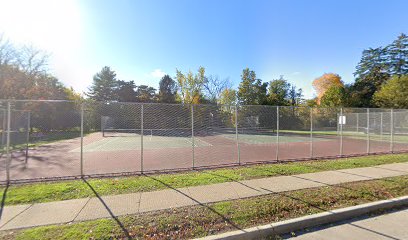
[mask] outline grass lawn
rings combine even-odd
[[[374,166],[383,164],[403,162],[408,162],[408,154],[398,154],[394,155],[369,156],[331,160],[321,160],[276,164],[268,164],[201,171],[193,171],[184,173],[138,176],[117,178],[89,179],[88,183],[97,191],[99,195],[109,195],[136,192],[150,191],[164,189],[169,185],[175,188],[203,185],[226,182],[282,175],[288,175],[317,172],[321,171]],[[88,197],[95,197],[94,193],[84,181],[80,180],[73,180],[69,181],[27,184],[19,185],[12,185],[5,191],[6,187],[2,186],[0,189],[0,199],[3,199],[4,192],[6,194],[4,201],[4,205],[14,205],[18,204],[46,202]]]
[[[300,190],[243,199],[216,203],[199,206],[193,206],[149,213],[119,217],[115,219],[104,219],[85,222],[39,227],[29,229],[0,232],[0,237],[7,240],[16,239],[122,239],[130,237],[138,239],[144,238],[149,239],[183,239],[206,236],[223,232],[255,226],[325,211],[404,195],[408,195],[408,175],[390,178],[351,183]]]

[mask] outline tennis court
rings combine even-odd
[[[14,181],[80,176],[136,174],[142,172],[171,171],[204,167],[216,167],[249,163],[286,161],[395,152],[408,150],[408,111],[404,110],[394,111],[382,109],[332,109],[297,107],[195,105],[170,104],[108,103],[99,102],[84,104],[69,101],[55,102],[43,102],[17,101],[12,103],[10,111],[0,111],[0,127],[2,150],[0,154],[0,181],[6,181],[8,167],[9,179]],[[7,126],[8,112],[10,112],[11,125]]]
[[[106,137],[102,139],[96,141],[84,146],[83,151],[85,152],[116,151],[139,150],[141,149],[142,141],[141,135],[137,134],[132,134],[132,136],[116,136]],[[210,146],[212,145],[198,138],[193,142],[192,138],[186,137],[164,136],[145,135],[143,138],[143,148],[146,149],[179,148],[202,147]],[[71,151],[80,152],[80,147]]]

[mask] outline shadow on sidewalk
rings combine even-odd
[[[9,187],[9,183],[7,183],[5,188],[3,192],[3,195],[1,200],[0,211],[0,219],[2,219],[3,213],[3,211],[4,207],[7,194],[8,189]]]
[[[162,184],[168,188],[173,190],[182,195],[194,201],[197,205],[202,206],[208,209],[212,212],[216,214],[220,217],[226,222],[236,229],[244,231],[244,229],[243,229],[237,225],[228,218],[207,204],[202,203],[196,199],[189,195],[166,183],[158,179],[157,179],[150,175],[142,175],[144,176],[154,180]]]
[[[82,179],[93,192],[98,199],[103,205],[106,209],[111,217],[113,218],[120,227],[125,235],[127,239],[132,239],[128,231],[123,224],[118,218],[118,217],[114,215],[114,214],[109,207],[97,192],[89,183],[86,179]]]

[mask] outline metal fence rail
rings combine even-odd
[[[93,175],[130,174],[157,171],[166,171],[230,165],[237,165],[260,162],[271,162],[398,152],[408,150],[408,110],[402,109],[332,108],[320,108],[277,106],[241,106],[140,103],[51,101],[3,100],[0,104],[0,182],[89,176]]]

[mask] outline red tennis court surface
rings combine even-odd
[[[132,149],[119,149],[124,146],[126,141],[140,141],[138,140],[107,140],[99,133],[93,133],[84,137],[83,168],[83,175],[106,175],[126,173],[141,173],[141,161],[143,161],[143,171],[168,171],[182,169],[188,169],[193,167],[215,167],[238,164],[240,159],[241,164],[260,162],[270,162],[296,160],[315,158],[330,158],[340,156],[341,138],[335,135],[329,136],[314,136],[312,144],[309,137],[304,135],[280,137],[279,150],[274,136],[268,141],[251,143],[243,139],[237,144],[236,139],[220,135],[204,136],[196,136],[194,140],[179,140],[186,142],[179,143],[173,139],[161,142],[157,141],[143,149],[143,160],[140,146],[136,146]],[[80,148],[80,137],[75,139],[65,140],[30,148],[27,161],[23,151],[13,151],[10,169],[10,180],[14,181],[79,176],[81,175]],[[343,137],[342,155],[346,156],[367,154],[367,140]],[[370,153],[386,153],[391,151],[389,140],[381,141],[370,140],[369,147]],[[0,155],[0,181],[6,181],[5,154]],[[394,152],[403,151],[408,149],[407,143],[394,143]],[[113,141],[117,149],[111,149]],[[150,141],[146,136],[144,141]],[[96,143],[101,143],[91,149]],[[240,155],[238,157],[238,147]]]

